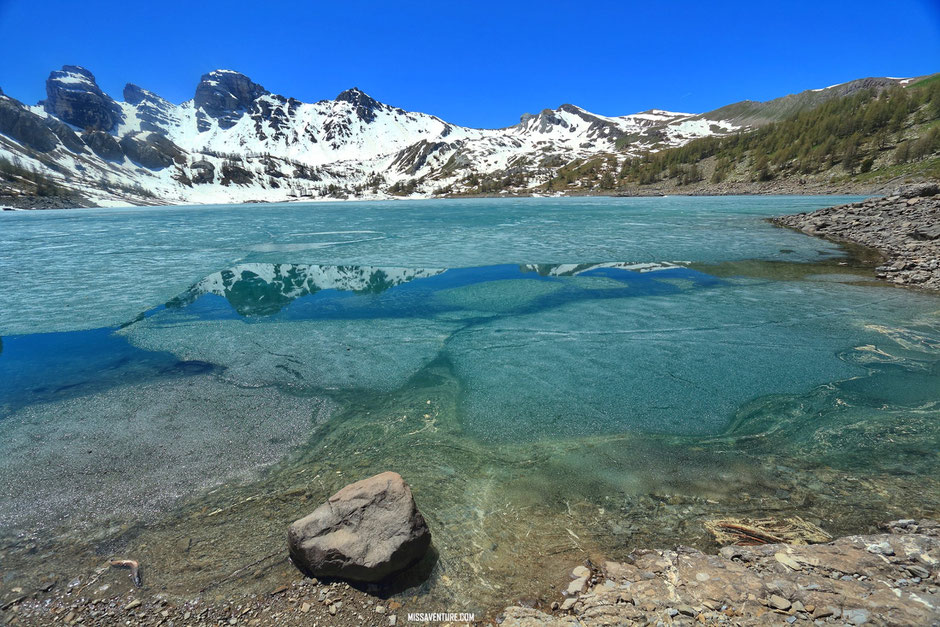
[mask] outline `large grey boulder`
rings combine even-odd
[[[291,524],[288,531],[288,544],[291,558],[296,566],[309,576],[332,577],[368,582],[379,581],[418,562],[427,551],[432,537],[426,523],[416,506],[409,486],[398,473],[386,472],[344,487],[309,515]]]
[[[940,183],[934,182],[923,182],[914,184],[902,185],[895,189],[892,195],[899,196],[903,198],[911,198],[925,196],[932,196],[940,193]]]

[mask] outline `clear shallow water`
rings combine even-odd
[[[60,212],[0,215],[4,252],[0,262],[0,327],[5,335],[0,361],[0,517],[14,541],[15,573],[38,577],[30,542],[76,558],[120,550],[152,563],[154,584],[187,595],[280,548],[285,525],[347,482],[390,468],[405,475],[432,527],[439,556],[428,581],[404,594],[415,605],[441,598],[473,609],[541,592],[567,559],[622,552],[646,544],[708,543],[702,522],[726,515],[800,515],[835,533],[857,531],[892,515],[909,516],[938,511],[940,298],[871,283],[871,273],[832,244],[773,227],[763,217],[835,204],[843,198],[538,199]],[[217,586],[218,591],[259,588],[294,575],[275,559],[260,577]]]

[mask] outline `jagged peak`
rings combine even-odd
[[[227,69],[215,69],[201,76],[199,85],[197,87],[197,93],[200,87],[221,88],[228,90],[235,88],[242,89],[257,95],[253,97],[270,93],[264,87],[253,81],[246,75],[238,71]]]
[[[353,88],[345,90],[338,95],[335,100],[349,102],[357,106],[364,106],[374,108],[381,106],[381,103],[374,99],[357,87],[353,87]]]
[[[265,88],[249,79],[245,74],[232,70],[218,69],[203,75],[195,90],[194,106],[204,114],[217,119],[221,128],[231,128],[243,112],[249,110],[257,99],[270,93]],[[200,119],[198,128],[202,132],[210,127],[205,119]]]
[[[97,129],[110,132],[125,118],[117,103],[100,89],[93,74],[84,67],[75,65],[63,65],[61,70],[51,71],[46,83],[47,98],[41,104],[46,112],[73,126],[82,129]]]
[[[78,74],[86,77],[93,81],[95,80],[95,78],[91,71],[86,68],[82,66],[74,65],[63,65],[61,70],[59,72],[71,74]]]
[[[371,97],[357,87],[353,87],[342,92],[334,100],[351,103],[358,117],[367,123],[372,122],[375,118],[375,111],[383,106],[380,102]]]
[[[73,65],[63,65],[61,70],[53,70],[49,76],[47,82],[53,82],[66,89],[83,88],[90,88],[94,90],[99,90],[94,76],[91,71],[81,66]]]

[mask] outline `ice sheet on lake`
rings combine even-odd
[[[528,280],[501,280],[491,281],[438,291],[434,295],[433,303],[447,307],[453,307],[471,312],[479,312],[480,314],[507,313],[533,305],[536,300],[550,295],[564,288],[564,283]]]
[[[528,264],[615,260],[637,262],[680,260],[707,262],[747,259],[806,261],[839,254],[836,245],[769,225],[763,217],[816,209],[846,200],[834,197],[716,197],[708,198],[559,198],[447,200],[211,207],[61,210],[53,212],[2,212],[0,228],[0,335],[87,329],[122,324],[181,293],[201,279],[222,268],[244,263],[346,264],[438,268],[513,263]]]
[[[454,323],[410,318],[316,320],[252,323],[239,320],[206,321],[187,319],[180,321],[171,309],[129,326],[121,331],[132,344],[144,349],[169,351],[181,359],[206,361],[226,369],[221,377],[242,385],[253,386],[275,384],[292,387],[323,389],[360,389],[389,391],[401,386],[414,374],[437,356],[445,340],[458,325]]]

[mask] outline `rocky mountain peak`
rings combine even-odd
[[[54,71],[51,73],[50,78],[54,76],[60,77],[71,76],[79,76],[87,80],[93,84],[96,84],[96,79],[90,70],[81,66],[73,65],[63,65],[62,70],[58,71]]]
[[[194,104],[201,114],[198,121],[200,131],[208,130],[212,125],[202,116],[206,115],[217,120],[219,126],[224,129],[231,128],[246,111],[250,110],[253,104],[259,97],[269,94],[262,86],[253,82],[245,75],[235,71],[219,69],[202,76],[195,93]]]
[[[369,96],[356,87],[340,92],[335,101],[342,101],[347,102],[353,105],[356,115],[362,120],[367,123],[372,122],[375,118],[375,111],[383,105]]]
[[[568,124],[563,118],[559,116],[557,111],[545,108],[538,115],[527,113],[523,114],[520,119],[520,126],[526,129],[540,133],[546,133],[551,132],[552,128],[556,126],[564,128],[568,128]]]
[[[47,99],[42,103],[47,112],[72,125],[84,129],[111,131],[124,119],[120,106],[99,88],[92,73],[81,66],[66,65],[60,70],[51,72],[46,82]]]

